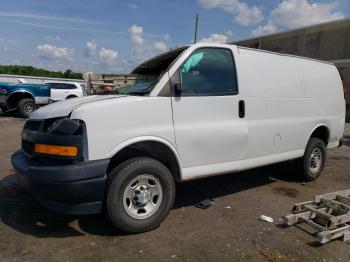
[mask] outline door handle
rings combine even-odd
[[[239,118],[244,118],[245,116],[245,104],[244,100],[240,100],[239,103]]]

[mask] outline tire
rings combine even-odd
[[[34,100],[30,98],[24,98],[19,101],[17,105],[20,115],[27,118],[31,113],[37,109],[37,105],[36,107]]]
[[[7,109],[7,107],[5,106],[0,106],[1,111],[4,113],[6,113]]]
[[[137,157],[126,161],[115,168],[110,172],[107,187],[106,207],[108,216],[116,228],[127,233],[138,233],[148,231],[157,227],[165,219],[173,205],[175,197],[175,183],[172,175],[167,167],[157,160],[147,157]]]
[[[321,139],[317,138],[311,137],[308,143],[303,157],[295,161],[296,167],[301,179],[305,181],[313,181],[317,179],[320,175],[324,167],[327,153],[325,143]]]

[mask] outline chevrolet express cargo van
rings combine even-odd
[[[140,80],[125,90],[106,95],[84,97],[55,103],[35,111],[26,122],[22,134],[22,148],[12,155],[12,163],[24,186],[46,207],[68,214],[88,214],[101,212],[105,210],[116,227],[127,232],[140,232],[154,229],[166,217],[174,202],[176,182],[245,170],[288,160],[294,160],[297,174],[307,181],[318,179],[325,164],[327,149],[339,147],[344,130],[345,104],[342,83],[338,70],[333,64],[305,58],[228,45],[201,43],[172,50],[146,61],[131,72],[143,76]]]

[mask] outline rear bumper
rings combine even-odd
[[[106,172],[109,161],[108,159],[85,162],[67,165],[51,165],[33,160],[24,155],[21,149],[12,155],[11,160],[13,166],[23,186],[44,206],[59,212],[69,214],[92,214],[101,212],[106,182]]]

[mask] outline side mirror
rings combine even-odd
[[[174,85],[175,96],[176,95],[180,95],[182,92],[183,91],[182,86],[180,82],[176,82]]]

